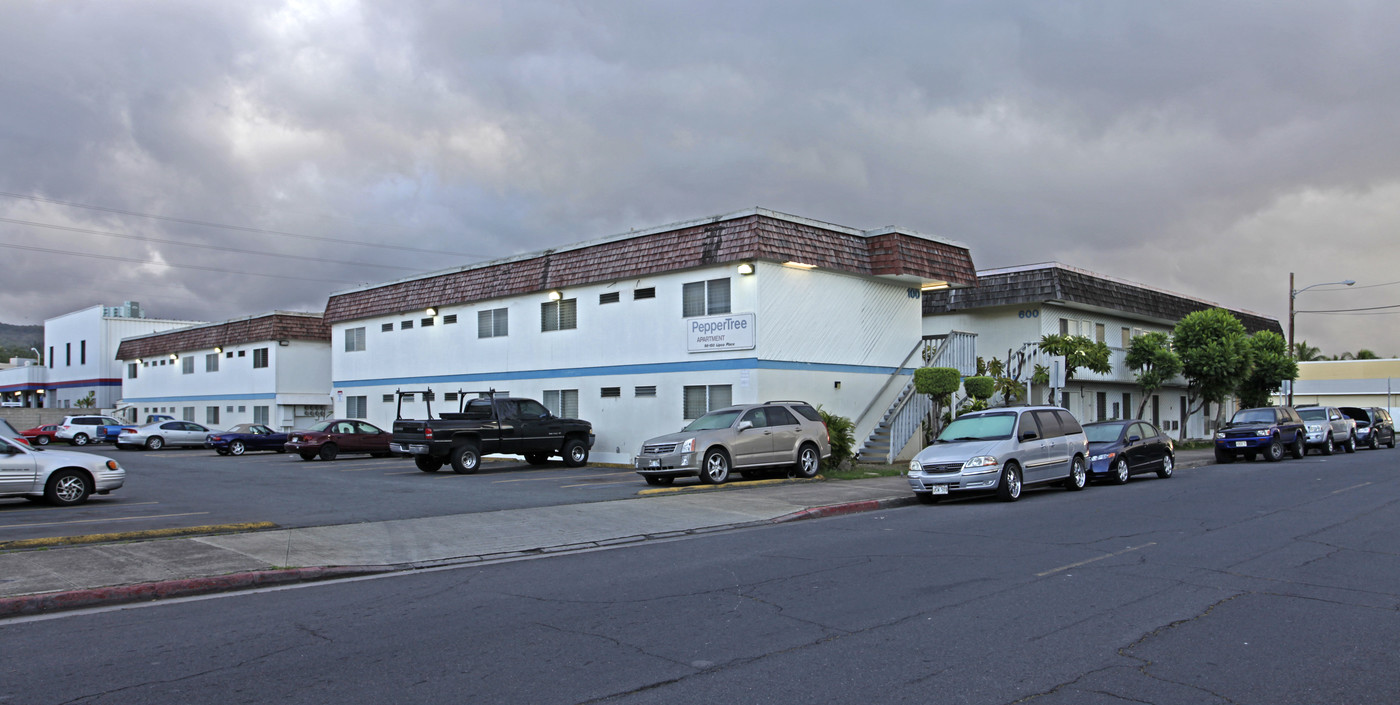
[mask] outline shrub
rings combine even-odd
[[[831,456],[823,462],[827,468],[833,469],[838,468],[852,459],[854,455],[854,424],[849,418],[832,414],[818,407],[818,411],[827,429],[831,447]]]
[[[977,377],[969,377],[963,381],[964,388],[969,396],[977,400],[984,402],[992,397],[996,390],[996,382],[992,377],[982,376]]]

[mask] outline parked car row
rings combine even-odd
[[[1216,432],[1214,454],[1217,463],[1232,463],[1238,458],[1252,461],[1259,457],[1272,462],[1280,460],[1287,454],[1301,459],[1313,448],[1325,455],[1330,455],[1340,449],[1352,454],[1360,445],[1376,450],[1383,442],[1390,448],[1396,447],[1393,421],[1386,410],[1375,407],[1338,407],[1314,405],[1303,405],[1296,407],[1282,406],[1245,409],[1237,411],[1230,420]]]
[[[1025,488],[1040,485],[1058,485],[1072,491],[1082,490],[1091,479],[1103,479],[1122,485],[1134,474],[1153,472],[1162,478],[1171,478],[1174,468],[1174,445],[1153,423],[1136,420],[1102,422],[1083,426],[1065,409],[1048,405],[999,408],[965,414],[947,424],[932,444],[920,451],[910,463],[907,479],[917,498],[928,503],[956,493],[992,492],[1003,501],[1017,501]]]

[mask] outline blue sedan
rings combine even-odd
[[[1174,468],[1173,442],[1152,423],[1139,420],[1125,420],[1085,424],[1083,428],[1089,442],[1090,474],[1094,479],[1106,479],[1117,484],[1125,484],[1132,474],[1155,472],[1161,478],[1170,478]]]
[[[219,455],[241,455],[250,450],[261,450],[285,452],[284,446],[288,438],[287,434],[275,431],[265,425],[257,424],[238,424],[226,430],[210,434],[205,440],[205,447],[214,449]]]

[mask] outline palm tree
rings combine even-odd
[[[1296,360],[1302,362],[1326,359],[1321,353],[1321,349],[1310,345],[1305,340],[1294,343],[1294,356]]]

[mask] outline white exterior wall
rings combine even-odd
[[[993,356],[1006,362],[1008,349],[1013,355],[1029,342],[1037,344],[1043,335],[1060,334],[1060,319],[1087,322],[1088,337],[1095,338],[1095,324],[1105,325],[1104,342],[1110,347],[1112,371],[1104,376],[1080,369],[1057,402],[1067,402],[1067,408],[1082,422],[1100,421],[1097,393],[1105,393],[1104,418],[1123,418],[1136,415],[1141,398],[1133,372],[1126,365],[1121,329],[1171,333],[1172,326],[1156,321],[1149,321],[1099,310],[1088,310],[1046,303],[980,309],[926,317],[923,324],[925,334],[947,333],[950,329],[977,332],[978,355],[989,361]],[[1182,437],[1180,419],[1186,393],[1185,379],[1178,377],[1157,393],[1157,423],[1166,427],[1169,435]],[[1198,413],[1187,420],[1184,438],[1205,438],[1205,415]],[[1044,404],[1049,390],[1043,386],[1035,386],[1031,402]],[[1031,357],[1028,367],[1044,362],[1033,344],[1025,349]],[[1143,412],[1144,419],[1153,420],[1153,405],[1150,399]],[[1124,406],[1123,394],[1129,394],[1128,405]]]
[[[75,402],[91,393],[95,394],[96,408],[112,408],[121,396],[124,366],[114,357],[122,338],[192,325],[193,322],[156,319],[108,318],[103,316],[103,307],[99,305],[46,320],[44,324],[44,357],[48,388],[45,405],[51,407],[72,407]]]
[[[431,387],[437,394],[434,411],[448,409],[443,393],[488,389],[542,400],[544,390],[579,390],[579,416],[592,422],[597,437],[593,460],[627,464],[645,439],[683,427],[683,387],[690,385],[731,385],[734,403],[799,398],[853,419],[919,340],[920,298],[905,284],[817,270],[798,270],[760,261],[753,275],[739,275],[732,264],[564,290],[562,298],[577,300],[577,330],[541,332],[540,304],[548,300],[544,292],[468,305],[439,307],[432,327],[422,328],[423,310],[334,324],[331,350],[336,416],[346,414],[346,397],[365,396],[369,422],[388,428],[393,422],[395,403],[382,401],[385,394]],[[756,328],[754,349],[713,352],[688,352],[686,319],[681,316],[683,283],[729,278],[732,314],[754,314]],[[509,336],[478,339],[477,311],[509,308]],[[345,352],[345,330],[365,327],[365,351]],[[633,300],[634,289],[655,287],[654,299]],[[599,304],[599,294],[616,291],[622,295],[619,303]],[[637,386],[656,386],[655,397],[636,397]],[[603,387],[620,387],[621,398],[601,398]],[[407,416],[422,415],[422,403],[404,409]],[[457,314],[457,324],[443,324],[443,315]],[[414,320],[413,329],[400,329],[403,320]],[[382,332],[381,324],[393,322],[393,332]]]
[[[186,409],[194,409],[193,421],[221,428],[254,421],[254,407],[268,407],[268,426],[289,429],[310,418],[305,406],[330,406],[330,355],[327,343],[294,340],[284,347],[274,340],[225,347],[221,354],[211,348],[180,353],[177,359],[168,355],[142,360],[135,379],[124,379],[123,403],[136,407],[140,418],[149,413],[169,413],[182,419]],[[254,349],[268,349],[268,367],[253,368]],[[219,365],[217,371],[206,371],[206,357],[217,353]],[[184,373],[182,360],[187,357],[194,359],[194,372]],[[218,422],[208,422],[209,407],[219,408]],[[128,369],[122,365],[123,377]]]

